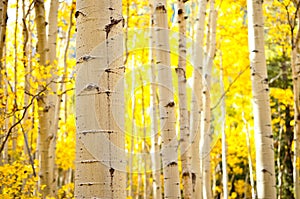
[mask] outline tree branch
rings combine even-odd
[[[243,70],[239,72],[239,73],[235,78],[229,85],[227,89],[225,91],[221,96],[217,102],[211,109],[211,111],[215,109],[221,102],[222,100],[230,90],[230,89],[233,85],[245,71],[249,68],[250,68],[250,66],[246,66]]]

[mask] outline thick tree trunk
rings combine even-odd
[[[186,20],[184,15],[185,13],[184,0],[178,0],[178,14],[179,36],[179,50],[178,67],[176,71],[178,78],[178,92],[179,98],[180,120],[179,119],[180,127],[180,142],[181,160],[182,170],[183,192],[183,197],[186,199],[190,199],[192,196],[192,184],[191,161],[191,157],[190,134],[189,122],[187,105],[186,82],[187,82],[186,75]]]
[[[162,136],[162,158],[164,178],[164,198],[180,198],[180,186],[178,164],[178,143],[175,126],[176,122],[174,97],[172,81],[172,74],[170,64],[170,57],[169,36],[166,1],[165,0],[155,1],[155,7],[154,5],[155,15],[156,41],[156,60],[158,73],[159,95],[160,119],[161,130]]]
[[[75,189],[75,198],[126,198],[126,159],[124,133],[124,87],[123,76],[124,72],[123,61],[123,44],[122,25],[123,21],[122,12],[122,2],[109,0],[101,1],[86,0],[88,1],[81,0],[77,2],[77,10],[75,14],[77,18],[77,68],[76,91],[76,99],[77,103],[76,107],[77,131]]]
[[[250,58],[251,73],[253,100],[255,136],[256,150],[256,167],[257,189],[257,194],[258,198],[272,199],[276,198],[276,192],[275,175],[274,162],[273,139],[271,121],[271,112],[270,107],[268,79],[265,56],[264,45],[264,25],[263,18],[262,1],[249,0],[247,1],[248,19],[248,31]]]

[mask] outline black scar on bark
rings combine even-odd
[[[177,162],[171,162],[171,164],[170,162],[168,166],[177,166],[178,165]]]
[[[156,7],[156,11],[163,11],[161,12],[166,13],[166,9],[164,5],[160,4]]]
[[[106,35],[106,40],[108,38],[108,34],[110,33],[112,27],[116,25],[121,22],[124,23],[123,21],[124,21],[123,17],[120,19],[115,19],[111,17],[110,24],[108,24],[106,25],[104,31],[105,29]]]
[[[175,102],[174,101],[170,101],[165,107],[174,107],[175,106]]]

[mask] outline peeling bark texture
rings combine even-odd
[[[78,0],[77,5],[77,41],[76,45],[77,53],[77,60],[82,57],[91,57],[94,59],[87,59],[77,62],[76,71],[77,71],[76,88],[76,118],[77,130],[75,188],[75,198],[117,198],[119,199],[126,198],[126,160],[124,131],[124,93],[123,89],[124,83],[123,77],[124,73],[123,60],[123,37],[121,20],[123,20],[122,13],[122,1],[110,0],[99,1],[87,0]],[[100,92],[97,92],[97,87]]]
[[[192,184],[191,161],[191,154],[190,133],[189,122],[187,105],[186,82],[186,20],[184,16],[185,12],[184,13],[185,6],[183,0],[178,0],[178,15],[179,37],[179,51],[178,66],[176,71],[178,78],[178,88],[179,102],[180,118],[179,122],[180,124],[180,144],[182,172],[183,192],[183,197],[186,199],[190,199],[192,196]]]
[[[190,127],[191,135],[190,137],[192,145],[191,150],[192,161],[191,159],[192,167],[192,182],[193,190],[192,199],[202,199],[202,178],[200,168],[200,153],[199,149],[200,139],[201,114],[203,110],[202,104],[202,93],[201,95],[202,87],[202,76],[204,60],[203,59],[203,49],[204,29],[206,10],[207,0],[199,0],[199,6],[196,19],[196,41],[194,46],[193,67],[194,65],[193,80],[192,89],[193,91],[191,104],[190,123]]]
[[[180,191],[180,186],[178,166],[178,156],[177,158],[178,150],[178,142],[176,134],[176,126],[175,128],[176,121],[174,97],[172,82],[172,76],[170,64],[170,55],[168,23],[167,19],[166,4],[166,0],[161,0],[159,1],[155,1],[154,12],[154,17],[156,40],[156,61],[157,65],[159,90],[160,118],[161,131],[162,143],[162,159],[164,178],[164,198],[181,198]]]
[[[252,83],[253,103],[255,136],[256,158],[256,168],[257,190],[257,197],[260,198],[271,199],[276,198],[276,191],[274,161],[273,140],[271,139],[272,135],[271,118],[268,80],[264,47],[264,25],[263,18],[262,1],[252,0],[247,0],[248,20],[248,33],[251,71],[253,75],[251,77]]]

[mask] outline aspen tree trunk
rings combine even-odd
[[[25,86],[24,87],[25,91],[23,95],[23,106],[27,106],[29,102],[29,97],[30,97],[27,92],[30,90],[30,86],[29,83],[31,74],[30,73],[30,68],[29,57],[31,56],[29,52],[29,49],[31,48],[28,47],[29,35],[27,24],[26,25],[27,17],[29,15],[26,15],[25,6],[25,0],[22,0],[22,23],[23,27],[22,30],[23,42],[24,40],[22,52],[23,54],[22,61],[25,72],[24,78],[24,82]],[[30,152],[26,149],[27,147],[26,141],[24,139],[24,153],[30,157],[31,157],[31,154],[28,153]],[[28,112],[26,112],[26,114],[23,120],[23,125],[28,119]],[[28,135],[26,134],[23,135],[26,137],[27,141],[28,139]]]
[[[15,19],[14,38],[14,47],[15,45],[14,54],[14,106],[17,107],[18,107],[18,90],[17,92],[18,84],[18,52],[17,43],[18,45],[17,38],[18,25],[19,7],[19,0],[16,0],[16,8]],[[15,151],[16,151],[17,145],[18,133],[17,129],[13,130],[11,135],[12,143],[12,150]],[[18,119],[19,115],[17,112],[16,112],[13,117],[13,124],[15,124]],[[12,157],[13,161],[15,157]]]
[[[228,199],[228,183],[227,164],[227,147],[226,128],[226,99],[225,96],[222,100],[221,104],[222,118],[222,126],[221,130],[222,136],[222,173],[223,191],[223,197],[224,199]],[[223,75],[223,68],[222,59],[222,55],[220,52],[220,81],[221,93],[225,93]]]
[[[217,15],[216,11],[214,7],[214,0],[210,0],[210,12],[209,21],[210,27],[208,31],[210,32],[208,41],[207,46],[207,58],[206,58],[203,70],[203,77],[202,75],[203,83],[202,97],[203,103],[203,111],[201,117],[200,145],[200,162],[201,170],[203,178],[203,198],[208,199],[212,198],[211,176],[210,165],[210,152],[211,136],[210,127],[211,123],[210,122],[211,118],[210,99],[211,70],[212,70],[214,55],[215,57],[216,35],[216,25]]]
[[[256,150],[256,167],[257,189],[257,194],[258,198],[272,199],[276,198],[275,170],[274,167],[274,157],[272,133],[271,120],[271,114],[269,98],[269,91],[267,71],[264,48],[264,25],[263,18],[262,1],[249,0],[247,1],[248,19],[248,31],[250,58],[251,73],[253,100],[255,136]]]
[[[180,144],[182,172],[183,190],[183,197],[186,199],[190,199],[192,196],[192,185],[191,162],[191,158],[190,133],[188,113],[187,105],[186,84],[187,81],[186,76],[186,20],[184,15],[185,13],[184,0],[178,0],[178,14],[179,36],[179,50],[178,67],[176,71],[178,78],[178,91],[179,97],[180,119],[179,121],[180,125]]]
[[[192,165],[192,176],[193,192],[192,199],[202,199],[202,177],[200,169],[200,153],[199,149],[200,139],[200,129],[201,113],[203,109],[202,106],[202,98],[201,94],[202,90],[202,80],[203,62],[204,64],[203,57],[203,49],[204,29],[206,10],[207,0],[199,0],[199,6],[197,15],[196,20],[196,40],[194,46],[193,64],[194,64],[193,80],[192,91],[193,91],[191,105],[190,127],[191,135],[191,139],[192,147],[191,145]]]
[[[175,126],[176,122],[175,109],[175,105],[173,93],[172,76],[170,65],[170,49],[169,45],[168,24],[167,13],[166,0],[157,0],[154,7],[155,13],[156,42],[156,60],[158,73],[159,95],[160,119],[161,130],[162,136],[162,158],[164,178],[164,198],[180,198],[180,185],[178,165],[178,143]]]
[[[151,67],[151,74],[150,78],[151,80],[150,101],[152,109],[151,120],[151,154],[152,172],[153,184],[152,188],[153,196],[154,199],[161,199],[162,197],[161,182],[160,176],[161,172],[161,160],[159,152],[160,152],[159,136],[158,131],[158,111],[157,88],[157,83],[155,59],[155,37],[154,39],[155,34],[153,26],[154,26],[153,21],[154,20],[153,15],[153,1],[151,0],[150,3],[151,12],[150,25],[151,23],[150,32],[150,50],[149,54]]]
[[[153,188],[153,198],[158,199],[162,199],[161,181],[160,177],[161,173],[161,160],[159,152],[160,150],[160,146],[158,138],[159,138],[158,131],[158,123],[157,119],[158,113],[157,96],[155,80],[155,66],[153,62],[151,65],[152,77],[151,75],[152,80],[150,97],[150,101],[152,106],[152,110],[151,121],[152,121],[151,126],[151,145],[152,143],[151,150],[152,168]]]
[[[293,83],[294,105],[294,119],[295,123],[294,130],[294,141],[295,139],[294,148],[294,167],[293,171],[294,185],[294,194],[296,199],[300,199],[300,183],[299,179],[300,175],[299,176],[300,154],[300,76],[299,78],[300,70],[300,60],[299,56],[300,50],[299,44],[300,34],[300,26],[299,28],[300,22],[299,23],[300,18],[300,14],[298,10],[297,14],[298,24],[298,28],[295,39],[293,40],[292,41],[292,48],[291,63],[293,78]],[[297,4],[300,2],[296,0]]]
[[[57,94],[57,84],[53,82],[49,85],[50,91],[48,97],[47,95],[47,100],[50,107],[49,111],[50,123],[48,135],[49,149],[48,157],[48,161],[49,167],[48,165],[49,172],[48,181],[50,196],[57,196],[57,169],[55,161],[56,141],[56,137],[58,129],[58,120],[60,111],[60,107]],[[57,25],[58,5],[58,0],[51,0],[50,6],[50,10],[48,19],[49,25],[48,40],[49,54],[50,72],[51,76],[50,81],[57,81],[57,76],[55,73],[57,70],[57,62],[56,49],[57,33],[58,29]]]
[[[48,92],[46,91],[40,95],[37,99],[38,103],[39,126],[38,145],[39,167],[39,183],[38,181],[40,191],[45,198],[50,192],[50,188],[48,183],[49,175],[49,158],[48,160],[49,150],[48,133],[49,131],[51,118],[49,112],[50,107],[47,101]],[[41,67],[40,71],[44,74],[47,73],[42,68],[48,66],[48,52],[46,32],[46,25],[45,14],[44,1],[40,0],[37,0],[34,5],[35,6],[36,22],[38,41],[37,45],[38,47],[37,51],[40,56],[39,63]],[[43,89],[47,86],[45,82],[42,84],[39,89]],[[44,82],[48,81],[46,79],[42,79],[43,83]]]
[[[59,88],[56,88],[54,85],[52,88],[56,93],[57,97],[49,96],[54,100],[56,100],[55,108],[53,118],[53,125],[50,130],[50,135],[55,136],[50,140],[49,155],[50,162],[49,168],[53,167],[52,168],[49,173],[50,177],[49,181],[51,190],[50,193],[53,197],[57,195],[57,188],[65,184],[69,181],[69,176],[72,170],[64,171],[64,179],[60,181],[60,186],[59,183],[58,176],[59,176],[56,164],[55,163],[56,139],[56,135],[59,128],[59,123],[61,104],[62,106],[63,97],[65,94],[65,116],[64,121],[67,122],[67,95],[66,91],[65,82],[67,78],[67,61],[69,45],[70,41],[71,31],[73,24],[72,18],[75,10],[75,7],[71,5],[71,8],[69,18],[69,23],[68,28],[65,39],[66,43],[64,47],[63,54],[63,68],[64,66],[63,74],[60,81],[61,81]],[[54,35],[49,36],[49,46],[53,45],[52,50],[56,51],[56,44],[51,42],[56,42],[56,35],[58,34],[52,32]],[[54,53],[50,51],[50,62],[54,65],[51,67],[56,67],[56,57]],[[58,5],[52,5],[54,12],[57,11]],[[57,22],[57,17],[48,21],[53,21]],[[57,75],[53,74],[53,78],[57,78]],[[51,3],[56,4],[56,1],[52,1]],[[50,29],[55,29],[54,27]],[[53,157],[51,157],[51,152]],[[56,26],[57,28],[57,23]]]
[[[251,147],[250,142],[249,123],[248,125],[248,123],[244,116],[244,111],[242,114],[242,119],[246,128],[246,138],[248,154],[249,173],[250,177],[251,193],[252,199],[256,199],[256,192],[254,180],[253,173],[252,155]]]
[[[5,95],[4,86],[3,87],[4,83],[2,74],[1,70],[2,72],[4,69],[4,64],[2,60],[3,60],[5,48],[6,34],[7,18],[8,20],[7,13],[7,8],[8,0],[2,0],[0,3],[0,96],[1,96]],[[3,123],[1,122],[1,129],[2,131],[4,127],[5,129],[5,108],[0,108],[0,121],[3,121]],[[4,150],[4,152],[0,154],[0,157],[4,159],[2,160],[5,160],[6,154],[6,150]],[[2,97],[1,103],[4,103]],[[2,165],[2,162],[0,162],[0,165]],[[1,141],[3,140],[1,139],[0,139]]]
[[[7,18],[8,20],[7,13],[7,8],[8,0],[2,0],[0,3],[0,61],[0,71],[4,70],[2,61],[3,57],[4,50],[5,48],[6,34]],[[4,83],[3,80],[2,73],[0,73],[0,90],[4,89],[3,88]],[[0,110],[1,112],[4,110]],[[1,116],[2,118],[2,113]],[[4,91],[0,91],[2,92]],[[2,94],[4,93],[0,93]]]
[[[75,14],[77,18],[77,45],[76,43],[77,55],[76,104],[77,131],[75,189],[75,198],[102,198],[119,199],[126,198],[126,159],[124,133],[124,101],[123,76],[124,72],[123,59],[123,44],[122,25],[123,21],[122,12],[122,1],[110,0],[99,1],[89,0],[79,0],[77,3],[77,10]]]

